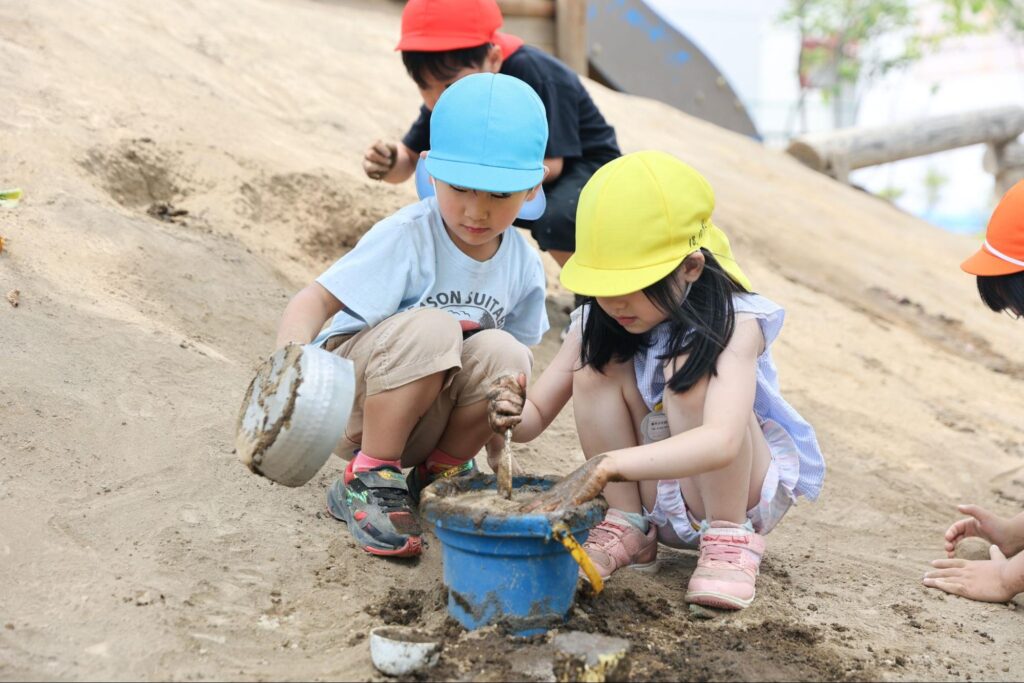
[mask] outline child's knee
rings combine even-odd
[[[476,333],[464,342],[463,351],[463,371],[474,376],[479,382],[486,383],[500,375],[524,373],[529,379],[533,362],[532,352],[510,334],[502,330],[488,329]]]
[[[390,335],[383,345],[386,348],[394,348],[397,336],[403,338],[407,344],[415,346],[423,355],[440,356],[454,349],[462,349],[462,330],[457,318],[440,309],[425,307],[407,311],[399,315],[403,317],[401,326]]]

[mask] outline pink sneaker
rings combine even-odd
[[[612,509],[601,523],[592,529],[583,547],[595,566],[602,579],[607,579],[613,572],[624,567],[649,572],[657,571],[657,543],[656,528],[651,524],[646,535],[620,517]],[[581,569],[580,576],[586,580],[585,573]]]
[[[691,577],[685,597],[686,602],[723,609],[741,609],[751,605],[755,595],[755,583],[765,546],[763,537],[742,525],[721,521],[712,521],[701,535],[699,560],[696,569]]]

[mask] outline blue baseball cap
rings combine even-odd
[[[533,198],[524,202],[516,218],[530,221],[539,219],[544,213],[546,209],[546,197],[542,186]],[[417,162],[415,174],[415,184],[419,200],[435,196],[435,191],[426,168],[424,159],[420,158]]]
[[[539,184],[544,176],[543,161],[548,139],[548,127],[544,105],[534,90],[520,79],[500,74],[482,73],[463,77],[446,89],[433,109],[430,125],[431,148],[426,159],[426,170],[433,177],[452,185],[491,192],[516,192],[529,189]]]

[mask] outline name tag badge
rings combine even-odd
[[[663,440],[671,436],[668,421],[666,415],[662,412],[654,411],[647,414],[643,419],[641,425],[641,433],[644,444],[652,443],[658,441]]]

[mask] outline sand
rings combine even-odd
[[[954,555],[956,559],[979,560],[988,560],[991,558],[990,553],[991,544],[984,539],[977,537],[967,537],[958,542],[955,547]]]
[[[544,643],[512,641],[493,631],[470,637],[445,626],[440,554],[434,538],[420,561],[392,562],[365,557],[324,509],[324,489],[342,470],[333,461],[307,486],[290,490],[250,474],[232,455],[236,411],[256,367],[272,350],[277,321],[288,298],[352,245],[371,224],[414,198],[412,186],[389,187],[361,175],[360,152],[376,137],[398,137],[415,115],[418,94],[393,51],[399,6],[386,2],[275,0],[136,3],[123,0],[39,0],[0,4],[0,186],[26,190],[19,206],[0,209],[0,292],[20,290],[19,306],[0,305],[0,677],[4,679],[375,679],[365,636],[371,627],[397,620],[444,636],[446,651],[430,677],[529,678]],[[950,597],[919,585],[930,560],[944,555],[942,533],[957,516],[955,503],[975,501],[1008,516],[1024,506],[1024,370],[1020,323],[986,311],[957,265],[978,243],[940,232],[881,201],[812,173],[789,158],[661,105],[588,85],[628,151],[655,147],[681,156],[707,175],[717,194],[716,216],[758,291],[786,305],[788,320],[774,351],[786,396],[817,428],[830,468],[821,501],[800,503],[771,535],[754,606],[741,613],[693,621],[682,599],[694,554],[664,550],[659,574],[615,576],[601,597],[583,600],[571,616],[571,628],[628,636],[639,646],[630,676],[659,679],[1018,679],[1024,676],[1024,611]],[[568,409],[538,441],[516,447],[516,458],[529,473],[566,473],[583,461]],[[534,352],[538,369],[550,362],[571,296],[551,282],[552,331]]]

